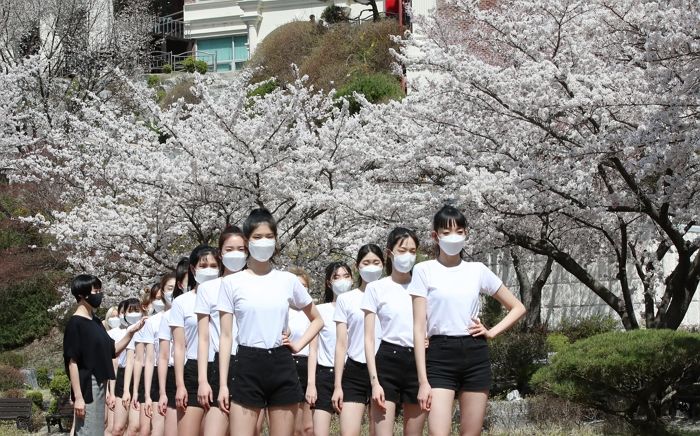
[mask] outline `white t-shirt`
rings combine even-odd
[[[142,328],[135,336],[135,342],[140,343],[153,344],[154,348],[154,365],[157,367],[159,351],[159,339],[156,337],[163,317],[163,312],[159,312],[149,317],[148,319]]]
[[[323,327],[320,331],[318,338],[318,347],[317,364],[327,367],[334,367],[334,363],[336,339],[336,324],[333,318],[335,310],[333,303],[325,303],[317,306],[319,312],[324,323]]]
[[[209,349],[214,351],[214,353],[218,353],[220,340],[220,320],[219,311],[216,307],[221,286],[222,278],[217,278],[198,285],[194,311],[197,314],[209,315]],[[232,337],[233,341],[231,354],[235,355],[237,347],[237,329],[235,321],[232,325]]]
[[[427,298],[427,333],[428,337],[435,335],[460,336],[470,335],[467,330],[472,324],[472,318],[480,315],[480,294],[492,295],[496,293],[502,284],[501,280],[482,263],[462,261],[459,265],[452,267],[446,267],[436,260],[431,260],[415,265],[411,282],[408,288],[408,292],[413,295]]]
[[[109,329],[108,334],[115,342],[119,342],[126,334],[126,329],[119,328]],[[118,367],[125,368],[126,364],[126,356],[127,352],[125,348],[117,357],[118,361]]]
[[[174,348],[172,342],[172,333],[169,324],[169,318],[170,310],[168,310],[163,312],[163,313],[157,333],[157,339],[159,343],[161,339],[162,340],[166,340],[170,342],[170,353],[168,366],[173,366],[174,362]]]
[[[280,346],[282,341],[282,333],[288,325],[288,316],[289,308],[301,309],[312,303],[311,297],[295,274],[274,269],[264,275],[258,276],[247,270],[223,278],[218,300],[217,309],[234,315],[238,329],[238,340],[240,345],[268,349]]]
[[[366,363],[366,359],[364,347],[364,312],[360,307],[365,293],[359,289],[355,289],[338,296],[336,302],[336,306],[334,314],[334,321],[339,322],[346,323],[348,332],[348,341],[347,356],[353,360],[360,363]],[[381,328],[379,323],[375,323],[375,353],[379,346],[379,339],[381,336]]]
[[[376,314],[375,324],[381,324],[382,340],[393,344],[405,347],[413,347],[413,323],[412,298],[407,290],[408,284],[404,285],[397,283],[390,277],[386,277],[368,284],[361,305],[361,309]]]
[[[169,323],[170,327],[180,327],[184,328],[186,353],[186,359],[196,360],[198,352],[198,339],[197,316],[194,311],[194,307],[196,299],[196,292],[188,292],[177,297],[173,302],[169,317]],[[208,361],[213,363],[214,357],[214,350],[210,348],[209,351]]]
[[[288,326],[290,333],[290,341],[294,342],[300,339],[310,325],[308,318],[303,311],[295,310],[290,308],[288,316]],[[309,345],[307,344],[300,352],[295,355],[299,356],[309,356]]]

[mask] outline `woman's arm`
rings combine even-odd
[[[134,350],[127,350],[126,364],[124,376],[124,387],[122,399],[123,405],[127,410],[129,409],[131,400],[131,392],[130,388],[131,384],[131,378],[133,373],[134,361]]]
[[[490,329],[483,325],[478,318],[473,319],[474,324],[469,328],[469,332],[473,337],[483,336],[488,339],[492,339],[510,328],[515,324],[526,314],[526,310],[524,306],[508,289],[505,285],[501,285],[493,297],[506,308],[507,314],[502,320]]]
[[[323,327],[323,320],[315,305],[312,303],[304,307],[302,310],[309,320],[310,324],[305,331],[301,338],[295,343],[290,344],[290,348],[294,354],[299,352],[301,350],[315,338]]]
[[[80,385],[79,376],[79,371],[77,363],[74,359],[70,359],[69,364],[69,376],[74,396],[74,409],[76,416],[81,419],[85,418],[85,403]]]
[[[231,356],[232,342],[233,314],[221,311],[220,314],[220,331],[219,354],[219,386],[219,395],[217,400],[220,408],[227,413],[229,412],[229,393],[228,389],[229,365]]]
[[[425,297],[412,296],[414,333],[414,352],[416,363],[419,386],[418,400],[422,410],[429,411],[431,406],[432,395],[427,376],[425,348],[418,345],[425,343],[426,333],[426,319],[427,313]]]
[[[176,386],[176,401],[177,407],[184,410],[187,406],[187,392],[184,381],[185,346],[185,335],[183,327],[178,327],[172,326],[172,332],[174,351],[174,367]]]
[[[345,362],[345,357],[347,350],[348,337],[347,328],[347,324],[344,322],[336,322],[336,343],[334,361],[335,374],[334,383],[334,391],[332,401],[335,408],[340,412],[342,409],[343,396],[342,385],[342,379]]]
[[[148,317],[143,317],[137,323],[128,327],[124,336],[124,337],[117,342],[115,342],[115,355],[120,354],[128,345],[131,341],[135,333],[139,331],[144,325]]]
[[[198,334],[198,352],[197,356],[198,372],[198,398],[199,404],[203,407],[205,411],[209,409],[211,400],[213,402],[213,393],[210,385],[208,382],[207,370],[208,366],[209,342],[209,323],[210,319],[209,315],[197,314]]]
[[[146,355],[144,371],[144,389],[145,393],[146,415],[150,418],[152,415],[152,399],[150,394],[152,386],[152,381],[154,373],[155,361],[155,349],[153,343],[146,343]]]
[[[317,336],[309,343],[309,352],[307,370],[307,390],[305,394],[306,400],[311,406],[314,406],[317,398],[316,381],[316,373],[318,353],[318,345],[319,337]]]
[[[137,342],[135,346],[135,352],[133,378],[132,401],[132,406],[134,410],[139,410],[139,405],[138,392],[141,380],[141,375],[144,369],[145,357],[145,344],[141,342]]]
[[[375,325],[376,317],[375,313],[371,312],[365,310],[364,325],[364,347],[367,367],[372,388],[372,398],[381,409],[386,409],[383,389],[379,383],[376,366],[375,355]]]
[[[158,369],[159,391],[158,410],[161,415],[165,416],[167,409],[167,396],[166,392],[167,376],[167,372],[169,364],[170,354],[170,340],[159,339],[159,354]]]

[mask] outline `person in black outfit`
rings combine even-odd
[[[71,284],[71,292],[78,302],[78,307],[68,322],[64,334],[63,351],[65,368],[71,383],[71,395],[74,403],[75,425],[75,436],[103,434],[104,428],[104,419],[106,384],[115,377],[112,359],[126,348],[134,333],[143,326],[145,318],[128,328],[125,337],[116,343],[107,333],[100,319],[94,314],[94,310],[100,306],[103,297],[101,281],[93,275],[82,274],[75,277]]]

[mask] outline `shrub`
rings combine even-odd
[[[6,365],[15,368],[19,369],[24,367],[26,360],[24,355],[16,352],[5,352],[0,354],[0,365]]]
[[[552,333],[547,335],[546,342],[549,352],[560,352],[570,344],[569,338],[563,334],[559,333]]]
[[[8,389],[3,392],[3,397],[6,398],[25,398],[25,392],[23,389],[19,388],[10,388],[12,389]]]
[[[279,85],[276,80],[271,79],[261,83],[254,89],[248,93],[248,97],[253,97],[257,96],[261,97],[270,93],[277,89]]]
[[[36,369],[36,375],[37,381],[39,388],[44,389],[48,389],[51,380],[50,378],[49,369],[45,367],[40,367]]]
[[[514,331],[510,331],[490,341],[489,348],[494,384],[492,391],[494,395],[516,389],[523,393],[529,393],[531,389],[529,383],[531,377],[546,361],[547,356],[546,335],[543,330],[536,330],[528,333]]]
[[[157,87],[161,85],[161,81],[159,76],[155,75],[149,75],[147,78],[147,86],[153,88]]]
[[[173,69],[172,65],[168,64],[164,64],[162,67],[162,71],[164,74],[168,74],[172,73]]]
[[[607,315],[594,315],[590,317],[576,319],[566,318],[561,320],[558,331],[567,337],[572,342],[573,342],[600,334],[616,330],[619,326],[619,322]]]
[[[63,372],[59,372],[57,371],[51,381],[49,388],[53,396],[58,399],[64,399],[70,396],[70,389],[71,391],[70,381],[67,375]]]
[[[362,94],[371,103],[384,103],[390,100],[399,100],[403,98],[404,94],[400,84],[396,77],[383,73],[377,73],[369,75],[360,75],[356,77],[338,91],[337,97],[344,97],[350,102],[350,113],[358,113],[360,109],[360,103],[355,100],[353,93]]]
[[[33,404],[35,404],[38,408],[43,409],[43,394],[39,391],[26,391],[25,393],[25,397],[32,400]]]
[[[330,24],[345,22],[349,21],[350,17],[347,9],[336,5],[328,5],[323,11],[321,15],[321,19]]]
[[[50,402],[50,404],[47,410],[47,413],[50,414],[55,414],[57,413],[59,408],[58,405],[58,401],[56,398],[52,398]]]
[[[637,330],[626,332],[609,332],[575,342],[554,356],[551,364],[538,370],[532,378],[533,385],[540,389],[621,417],[638,428],[651,428],[653,432],[664,428],[660,418],[666,413],[681,382],[689,373],[700,374],[700,335],[668,330]]]
[[[534,395],[528,398],[527,416],[529,421],[543,428],[551,427],[551,425],[557,425],[565,427],[580,427],[594,420],[602,419],[604,415],[600,412],[593,408],[587,407],[560,397],[548,394]]]
[[[24,384],[23,381],[24,380],[23,376],[19,370],[10,366],[4,365],[0,365],[0,391],[3,391],[11,389],[17,389],[22,388]]]
[[[197,72],[201,74],[205,74],[207,72],[208,68],[207,62],[202,60],[198,60],[193,57],[189,57],[181,62],[182,67],[186,72],[191,73]]]
[[[38,274],[33,278],[14,283],[0,290],[0,305],[3,309],[0,313],[0,323],[3,327],[0,331],[0,350],[21,346],[46,335],[54,323],[52,315],[47,309],[58,303],[59,297],[48,274]]]

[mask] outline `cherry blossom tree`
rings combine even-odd
[[[422,25],[425,35],[414,35],[403,51],[402,60],[414,75],[413,92],[400,104],[384,109],[384,124],[398,126],[389,146],[404,153],[405,168],[411,168],[415,187],[453,199],[470,211],[473,224],[485,240],[518,246],[553,260],[594,292],[617,313],[626,329],[639,327],[632,300],[641,294],[646,327],[677,328],[684,316],[700,279],[699,239],[689,232],[698,219],[700,178],[698,174],[699,68],[698,34],[700,5],[689,1],[527,1],[503,1],[491,8],[481,10],[474,2],[454,1],[444,15]],[[665,273],[662,264],[675,265]]]

